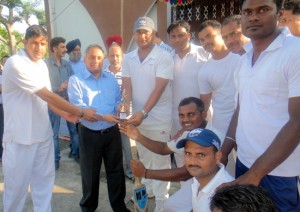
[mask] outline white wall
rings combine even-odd
[[[67,42],[74,39],[79,38],[81,42],[82,46],[82,54],[88,45],[93,44],[98,44],[103,47],[105,47],[102,37],[97,28],[94,22],[88,13],[79,0],[49,0],[49,6],[50,22],[52,37],[60,36],[66,38]]]

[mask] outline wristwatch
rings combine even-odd
[[[145,112],[145,110],[142,110],[141,112],[143,115],[145,120],[148,116],[148,114],[149,113]]]

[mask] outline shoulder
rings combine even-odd
[[[124,61],[132,59],[136,54],[137,56],[137,49],[134,50],[130,52],[125,54],[124,57],[123,61],[126,60]]]
[[[172,64],[174,60],[173,61],[173,57],[172,54],[160,48],[156,45],[155,46],[151,53],[154,58],[155,58],[157,62],[162,62],[164,61]]]
[[[290,53],[291,54],[296,53],[294,52],[300,53],[300,37],[296,37],[291,35],[287,35],[285,38],[284,43],[283,41],[283,45],[282,48],[286,51],[287,49]],[[287,51],[286,53],[288,53]]]

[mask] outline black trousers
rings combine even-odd
[[[78,129],[79,133],[80,167],[81,171],[83,196],[80,202],[80,205],[83,212],[91,212],[96,210],[98,206],[100,179],[100,171],[103,158],[106,173],[108,193],[110,204],[113,210],[114,211],[119,212],[128,211],[125,205],[124,200],[126,193],[125,180],[122,161],[122,144],[119,130],[117,125],[114,126],[105,131],[97,131],[91,130],[80,124]]]

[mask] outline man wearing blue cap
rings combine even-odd
[[[67,43],[66,48],[67,48],[67,52],[69,56],[69,62],[72,67],[73,70],[75,75],[76,75],[81,72],[81,71],[85,69],[85,65],[82,59],[80,58],[82,57],[81,52],[81,43],[79,39],[75,39]]]
[[[206,129],[198,128],[193,130],[188,134],[186,138],[179,141],[176,146],[178,148],[184,148],[185,156],[185,166],[189,173],[193,176],[192,191],[192,204],[193,212],[210,212],[210,199],[213,195],[217,187],[223,183],[232,181],[233,177],[225,170],[224,166],[220,162],[222,155],[220,150],[221,142],[217,135],[213,131]]]

